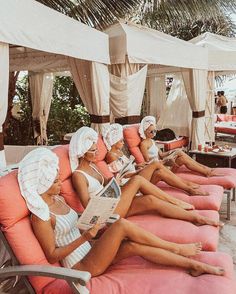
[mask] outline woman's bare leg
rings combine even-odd
[[[132,203],[130,208],[127,213],[126,217],[130,216],[139,215],[150,213],[156,213],[164,217],[182,220],[194,223],[195,224],[204,225],[221,226],[224,224],[218,221],[212,220],[193,211],[187,211],[177,206],[159,199],[151,195],[141,196],[135,197]],[[122,213],[120,210],[115,213]],[[123,217],[125,216],[121,214]]]
[[[79,262],[73,267],[74,269],[85,270],[90,272],[94,276],[102,274],[113,261],[117,261],[123,258],[130,256],[139,255],[148,260],[156,263],[160,263],[166,265],[171,265],[190,269],[201,274],[205,272],[209,273],[222,275],[224,273],[223,269],[217,267],[213,267],[206,264],[200,263],[182,256],[187,254],[194,255],[200,252],[199,243],[188,244],[182,245],[165,241],[129,222],[122,219],[111,226],[106,231],[94,245],[88,254]],[[128,242],[122,240],[129,240]],[[178,257],[182,257],[179,260]]]
[[[146,179],[138,175],[139,176],[133,176],[121,189],[122,193],[121,194],[121,199],[118,204],[116,209],[116,213],[118,213],[124,216],[126,215],[130,207],[132,202],[136,196],[136,195],[140,190],[144,195],[147,194],[151,194],[158,198],[163,199],[163,200],[174,204],[180,206],[185,209],[194,209],[194,207],[190,204],[183,201],[177,199],[171,196],[164,192],[160,189],[146,180]]]
[[[176,163],[179,165],[185,165],[188,169],[192,171],[197,172],[204,175],[205,176],[215,176],[220,175],[215,172],[210,168],[201,164],[200,164],[185,153],[182,151],[180,151],[178,156],[176,160]]]
[[[165,182],[169,185],[176,188],[186,191],[188,194],[193,195],[205,195],[209,194],[205,192],[198,189],[198,185],[195,185],[195,186],[190,183],[188,183],[176,175],[162,164],[156,161],[155,161],[143,169],[139,172],[139,175],[143,177],[149,181],[154,184],[161,180]]]

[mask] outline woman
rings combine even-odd
[[[158,213],[165,217],[174,218],[188,221],[202,225],[205,224],[216,226],[222,226],[221,222],[215,221],[200,215],[193,211],[187,211],[184,209],[192,209],[193,206],[177,199],[165,193],[144,178],[138,175],[134,175],[121,189],[122,193],[120,202],[116,208],[115,213],[123,217],[148,213]],[[69,151],[70,162],[72,171],[72,182],[75,189],[80,198],[83,207],[86,207],[91,197],[95,197],[103,188],[105,183],[105,179],[95,166],[97,150],[97,144],[98,134],[93,129],[86,127],[82,127],[75,133],[73,135],[70,142]],[[137,192],[141,192],[142,196],[136,196]]]
[[[224,269],[193,260],[187,257],[193,256],[199,253],[201,249],[201,244],[197,243],[189,244],[178,244],[165,241],[123,219],[120,220],[110,226],[96,242],[91,246],[89,241],[95,237],[99,229],[99,225],[97,224],[89,230],[81,234],[77,226],[78,217],[77,213],[66,204],[63,197],[59,196],[61,184],[58,174],[58,159],[56,155],[48,149],[39,148],[30,152],[22,161],[19,166],[18,180],[21,192],[31,213],[31,221],[34,233],[40,244],[44,252],[46,257],[50,263],[61,262],[62,265],[66,267],[90,272],[92,276],[97,276],[103,273],[110,265],[130,256],[140,256],[152,262],[172,266],[176,266],[188,269],[193,276],[198,276],[205,273],[209,274],[224,275]]]
[[[180,166],[185,165],[188,169],[192,171],[197,172],[207,177],[214,176],[218,176],[218,174],[212,169],[199,163],[194,160],[181,150],[174,150],[166,152],[161,152],[158,148],[153,139],[156,133],[156,122],[155,117],[151,116],[147,116],[142,119],[140,124],[139,131],[142,141],[140,144],[140,149],[143,155],[144,159],[148,162],[155,159],[160,160],[165,164],[170,165],[173,172],[175,172]]]
[[[170,170],[163,165],[161,161],[153,160],[148,164],[132,165],[129,174],[128,171],[125,175],[126,180],[136,174],[138,174],[143,177],[155,184],[161,180],[174,187],[185,191],[191,195],[209,195],[208,193],[200,190],[198,185],[182,179],[177,176]],[[122,170],[123,166],[129,162],[129,158],[128,158],[123,154],[122,149],[124,144],[123,137],[123,127],[119,124],[116,123],[109,126],[103,134],[103,140],[108,150],[108,152],[105,159],[108,164],[110,171],[115,174],[119,173]]]

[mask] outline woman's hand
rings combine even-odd
[[[100,224],[96,223],[98,224],[96,224],[91,228],[89,230],[85,231],[82,233],[82,237],[87,241],[89,241],[94,238],[95,238],[97,234],[100,229]]]

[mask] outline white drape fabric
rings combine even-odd
[[[8,105],[8,95],[9,75],[9,45],[5,43],[0,43],[0,134],[2,131],[2,126],[6,118]],[[5,157],[4,150],[0,151],[0,168],[6,166],[6,162]],[[3,147],[4,146],[1,146],[1,150]]]
[[[214,97],[215,89],[215,72],[211,71],[208,71],[207,82],[207,94],[206,103],[205,122],[205,141],[208,142],[214,142],[215,140],[215,128],[214,130],[215,115],[214,111],[215,107],[215,101]]]
[[[191,108],[193,112],[198,112],[205,111],[206,102],[207,88],[207,70],[202,70],[192,69],[187,71],[183,71],[182,74],[183,79],[187,95]],[[192,117],[191,132],[191,149],[197,149],[198,144],[205,144],[205,115],[197,118]]]
[[[166,104],[162,112],[161,112],[159,120],[157,122],[157,129],[169,128],[173,130],[177,136],[190,136],[191,128],[192,113],[191,109],[186,93],[182,77],[180,73],[174,75],[172,85],[167,99]]]
[[[146,86],[148,105],[148,113],[158,119],[161,115],[166,107],[167,100],[166,93],[165,74],[160,74],[156,75],[152,75],[147,78]]]
[[[28,209],[34,214],[41,219],[45,221],[50,220],[50,214],[48,206],[42,198],[41,194],[45,193],[52,185],[57,176],[59,167],[59,159],[55,153],[46,148],[37,148],[26,155],[19,165],[18,174],[18,180],[21,193],[26,202]]]
[[[94,115],[103,116],[109,116],[110,114],[109,98],[110,94],[110,89],[109,74],[107,66],[99,63],[82,60],[71,58],[69,58],[69,61],[71,73],[76,86],[82,100],[90,115]],[[108,123],[92,123],[91,127],[100,133],[109,125],[109,121]]]
[[[142,102],[144,93],[147,73],[147,66],[144,66],[142,69],[130,75],[117,76],[110,73],[110,84],[111,88],[110,99],[110,104],[111,110],[116,119],[118,118],[135,115],[140,115]]]
[[[31,96],[32,106],[32,115],[34,122],[34,136],[37,140],[37,145],[47,145],[48,141],[47,134],[47,122],[50,109],[51,102],[53,89],[53,73],[29,73],[29,79]]]

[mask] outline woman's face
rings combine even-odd
[[[124,145],[124,141],[123,138],[121,139],[116,143],[113,145],[116,149],[122,149]]]
[[[145,132],[146,138],[151,138],[151,139],[155,137],[156,133],[156,129],[154,125],[150,125],[145,131],[144,134]]]
[[[59,173],[58,172],[57,176],[52,185],[47,191],[46,193],[49,195],[58,195],[60,193],[61,187],[61,181],[59,177]]]
[[[84,156],[86,160],[88,160],[90,162],[94,162],[96,161],[96,157],[98,153],[97,145],[95,142],[91,147],[85,154]]]

